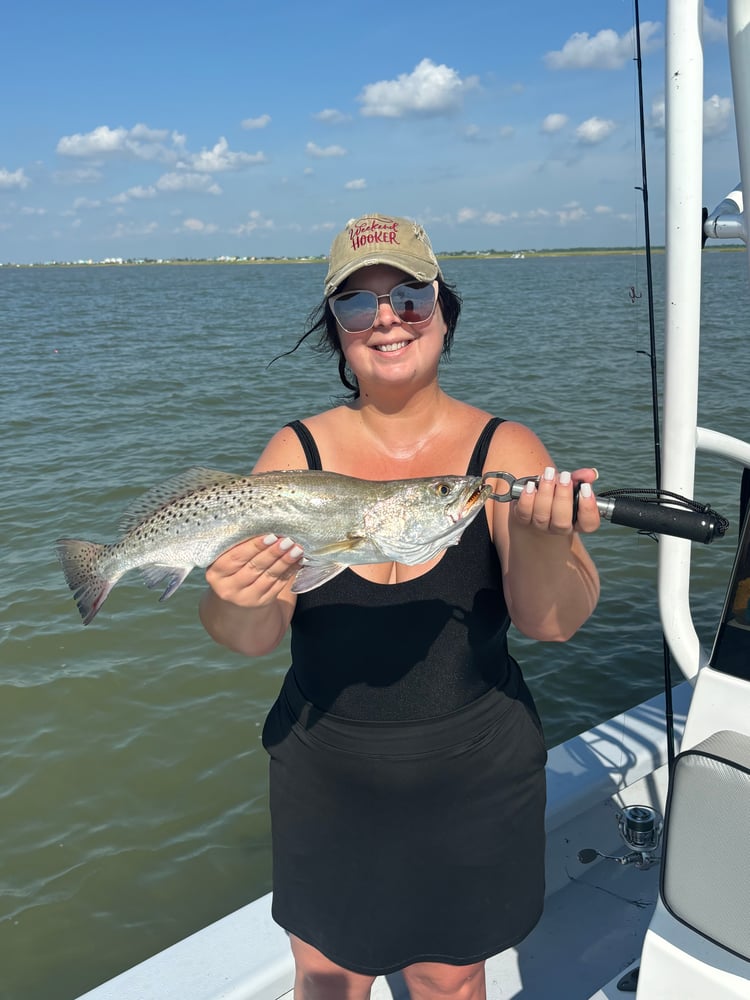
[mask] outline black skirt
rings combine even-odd
[[[540,722],[516,664],[510,691],[493,690],[451,715],[409,723],[348,720],[327,715],[305,700],[290,670],[263,729],[263,744],[270,756],[270,796],[273,854],[273,917],[283,928],[313,946],[338,965],[361,974],[385,975],[417,962],[430,961],[461,965],[483,960],[521,941],[541,916],[544,892],[545,751]]]

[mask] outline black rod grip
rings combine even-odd
[[[608,510],[599,509],[603,516],[613,523],[652,533],[670,535],[708,544],[715,537],[717,526],[715,517],[705,512],[676,508],[659,503],[642,501],[625,497],[618,497],[608,500],[604,499],[600,502],[607,505]]]

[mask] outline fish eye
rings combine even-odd
[[[440,497],[445,497],[449,495],[451,491],[449,484],[443,482],[436,485],[436,491]]]

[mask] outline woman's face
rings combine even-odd
[[[373,325],[367,330],[351,334],[338,326],[340,343],[348,366],[356,376],[361,386],[368,381],[384,381],[390,384],[435,378],[447,329],[439,303],[429,320],[421,322],[408,322],[396,315],[387,297],[378,301],[378,308]],[[359,270],[349,277],[337,291],[366,290],[385,297],[396,285],[415,280],[406,273],[388,265],[373,265]]]

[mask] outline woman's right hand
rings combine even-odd
[[[223,601],[244,608],[265,607],[277,599],[299,570],[303,556],[303,549],[290,538],[279,538],[274,534],[248,539],[223,552],[206,570],[206,579],[214,594]]]

